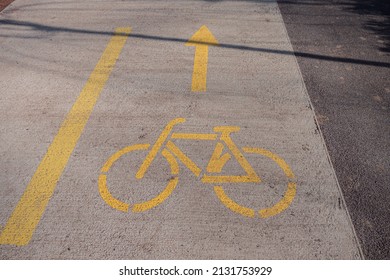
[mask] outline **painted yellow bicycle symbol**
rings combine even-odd
[[[288,179],[286,191],[280,200],[270,207],[257,210],[243,206],[236,202],[227,195],[220,184],[227,183],[259,183],[261,180],[243,154],[230,137],[231,133],[238,132],[241,128],[234,126],[218,126],[213,129],[215,133],[211,134],[187,133],[171,133],[175,125],[186,121],[182,118],[177,118],[168,123],[149,152],[139,168],[135,176],[139,180],[143,178],[153,161],[160,152],[169,164],[172,177],[169,180],[167,185],[164,190],[152,199],[131,205],[120,200],[114,197],[110,192],[107,185],[107,174],[116,161],[124,155],[139,150],[148,150],[151,144],[139,144],[126,147],[113,154],[106,162],[101,170],[98,181],[99,191],[101,196],[107,204],[116,209],[122,211],[142,212],[157,206],[166,200],[177,186],[179,179],[179,167],[177,159],[181,161],[196,177],[200,177],[202,170],[176,145],[171,140],[176,139],[215,141],[217,142],[214,150],[206,168],[206,172],[201,178],[202,183],[208,183],[215,184],[214,189],[215,194],[224,205],[231,210],[244,216],[251,217],[255,217],[257,213],[261,218],[267,218],[280,213],[290,206],[296,194],[296,184],[294,181],[294,175],[287,163],[280,157],[267,150],[259,148],[243,147],[242,152],[249,154],[257,154],[268,158],[276,162]],[[243,175],[211,175],[220,173],[227,162],[231,159],[231,154],[247,174]],[[231,153],[222,154],[225,145]]]

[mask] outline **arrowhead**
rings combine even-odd
[[[204,24],[189,40],[186,44],[186,46],[190,46],[207,45],[218,45],[218,41],[216,39],[210,31]]]

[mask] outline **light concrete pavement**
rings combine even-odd
[[[5,259],[328,259],[361,259],[360,249],[320,132],[277,5],[274,1],[88,1],[80,3],[69,1],[33,1],[17,0],[0,14],[0,109],[1,129],[0,224],[0,258]]]

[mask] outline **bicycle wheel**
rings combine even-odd
[[[150,144],[139,144],[126,147],[113,154],[106,162],[102,168],[99,176],[98,181],[99,192],[104,201],[111,207],[120,211],[128,212],[130,208],[132,212],[142,212],[150,209],[155,207],[160,204],[168,198],[177,185],[178,181],[179,166],[175,158],[168,150],[164,149],[161,153],[169,164],[172,177],[169,180],[167,185],[162,192],[155,197],[149,200],[131,205],[116,198],[111,194],[108,188],[107,183],[107,174],[115,163],[123,156],[134,151],[143,150],[147,150],[150,146]]]
[[[277,155],[267,150],[259,148],[244,147],[243,150],[245,153],[252,154],[258,154],[266,157],[270,159],[276,163],[283,172],[288,179],[287,186],[286,190],[280,200],[270,207],[265,208],[257,210],[243,206],[232,199],[227,195],[222,186],[215,186],[214,191],[219,199],[226,207],[235,212],[247,217],[255,217],[257,213],[261,218],[266,218],[277,215],[288,208],[291,204],[296,194],[296,188],[295,177],[291,169],[287,163],[283,159]]]

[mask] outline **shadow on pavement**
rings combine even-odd
[[[356,64],[379,67],[390,68],[390,63],[384,62],[350,58],[329,56],[305,52],[297,52],[285,50],[280,50],[265,48],[259,48],[246,46],[220,43],[217,47],[247,51],[251,51],[284,55],[294,55],[300,57],[336,62]],[[0,21],[0,26],[18,26],[29,27],[32,29],[45,32],[68,33],[73,33],[97,35],[104,35],[111,36],[115,34],[114,32],[110,32],[91,30],[51,26],[30,22],[24,21],[8,20],[4,19]],[[149,40],[169,41],[174,42],[186,43],[189,40],[180,38],[166,37],[131,33],[130,36],[131,37]],[[18,36],[21,38],[35,38],[33,37],[28,37]],[[0,35],[0,37],[8,37],[4,35]],[[191,42],[194,43],[203,44],[200,42]],[[18,37],[14,35],[10,37]]]
[[[344,11],[356,13],[361,15],[382,16],[374,19],[370,19],[364,24],[363,28],[374,32],[381,37],[381,39],[385,41],[385,47],[380,47],[379,49],[384,52],[390,52],[390,0],[346,0],[342,1],[322,0],[312,1],[314,0],[277,0],[278,3],[286,5],[300,5],[315,6],[334,5],[343,6]],[[259,2],[257,3],[275,2],[271,0],[243,0],[249,2]],[[227,0],[203,0],[209,2],[221,2]]]
[[[385,46],[380,48],[381,51],[390,53],[390,1],[382,0],[354,0],[352,5],[347,9],[350,11],[363,15],[373,15],[384,16],[380,18],[371,19],[365,23],[364,28],[373,31],[378,35],[385,41]]]
[[[380,47],[379,50],[385,52],[390,52],[390,1],[386,0],[348,0],[340,1],[324,0],[320,1],[306,0],[296,0],[298,1],[290,0],[277,0],[278,3],[286,5],[287,4],[318,6],[325,5],[336,5],[341,6],[346,11],[355,13],[366,16],[367,18],[376,17],[365,21],[367,22],[362,26],[367,30],[375,32],[384,42],[385,47]]]

